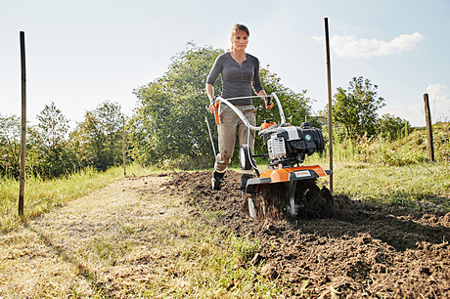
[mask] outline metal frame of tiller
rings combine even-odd
[[[289,189],[289,194],[290,202],[287,208],[288,212],[292,215],[297,215],[298,208],[295,203],[295,190],[297,181],[311,179],[328,176],[332,174],[332,170],[324,170],[320,165],[302,166],[298,163],[296,165],[285,165],[281,163],[277,165],[273,165],[266,170],[262,171],[257,167],[254,157],[263,156],[268,156],[268,154],[258,155],[253,155],[249,147],[251,131],[258,131],[261,136],[265,130],[269,130],[271,126],[263,129],[260,127],[252,125],[240,110],[233,105],[230,100],[254,98],[261,98],[260,96],[242,97],[225,99],[219,96],[215,100],[215,108],[218,113],[218,103],[224,104],[231,108],[239,117],[248,129],[248,134],[247,144],[240,147],[239,155],[242,168],[248,170],[253,168],[258,177],[247,180],[246,193],[255,194],[258,186],[262,185],[275,183],[288,182],[287,188]],[[274,99],[278,108],[281,122],[279,126],[288,131],[292,132],[296,132],[297,127],[287,124],[283,109],[280,101],[276,94],[272,94],[265,96],[267,104],[271,104],[270,99]],[[218,115],[216,114],[216,124],[218,121]]]

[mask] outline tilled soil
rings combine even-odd
[[[220,227],[224,227],[238,236],[252,236],[260,242],[260,250],[250,262],[262,265],[260,274],[279,281],[288,297],[357,298],[450,298],[450,245],[450,214],[422,213],[399,207],[392,207],[352,200],[345,196],[334,196],[334,202],[337,210],[333,217],[322,219],[315,218],[297,219],[288,218],[255,220],[248,216],[246,198],[241,197],[239,189],[239,173],[228,171],[221,191],[211,191],[211,172],[179,172],[169,174],[174,179],[166,185],[168,195],[184,194],[187,204],[209,211],[221,211],[213,225]]]

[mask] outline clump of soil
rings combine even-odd
[[[351,200],[344,195],[332,196],[335,209],[322,215],[311,215],[306,210],[298,217],[290,218],[278,209],[266,210],[267,217],[259,217],[260,222],[249,217],[246,203],[247,197],[241,197],[239,189],[240,174],[229,170],[225,176],[225,181],[220,191],[211,191],[211,172],[183,172],[171,173],[172,181],[166,185],[167,191],[173,195],[184,194],[186,203],[207,211],[222,211],[212,225],[228,230],[239,236],[252,236],[260,242],[260,249],[256,257],[248,262],[261,265],[261,275],[278,280],[284,289],[286,296],[337,298],[353,297],[400,298],[450,298],[450,213],[445,215],[429,213],[424,214],[399,207],[394,207]],[[329,197],[324,190],[315,192],[323,192],[322,197],[326,201]],[[284,192],[281,190],[271,190],[273,194]],[[255,199],[256,207],[261,202]]]
[[[292,219],[299,218],[329,218],[336,214],[336,209],[332,195],[328,188],[324,187],[321,190],[316,183],[316,179],[307,180],[263,185],[258,186],[256,194],[252,195],[248,194],[244,196],[243,205],[243,209],[247,210],[249,205],[254,205],[257,220],[263,220],[266,218],[277,221],[287,217]],[[291,190],[295,191],[292,197],[293,201],[291,203]]]

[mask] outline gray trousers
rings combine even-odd
[[[249,130],[235,112],[225,104],[220,104],[219,109],[218,139],[219,147],[219,152],[216,157],[216,161],[214,166],[214,170],[220,173],[226,172],[225,171],[232,158],[236,140],[236,131],[239,136],[239,143],[240,145],[248,143],[248,136]],[[241,111],[248,120],[250,124],[254,126],[256,122],[256,108],[252,105],[248,105],[244,106],[234,106]],[[249,146],[253,153],[254,143],[254,139],[250,133]],[[241,174],[253,174],[253,170],[241,170]]]

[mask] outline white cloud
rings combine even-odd
[[[357,38],[356,36],[349,34],[342,35],[338,34],[333,35],[330,42],[333,53],[342,57],[360,57],[383,56],[400,54],[415,47],[423,38],[423,35],[418,32],[414,32],[413,34],[402,34],[389,41],[385,41],[374,39]],[[313,37],[313,39],[320,42],[324,43],[324,37]]]
[[[429,96],[430,107],[433,123],[437,121],[450,121],[450,97],[447,86],[440,84],[429,84],[426,90]]]
[[[422,98],[416,97],[410,104],[406,105],[388,105],[379,110],[379,114],[380,116],[386,113],[405,119],[410,122],[410,125],[420,127],[425,125],[424,107]]]
[[[425,112],[423,94],[415,96],[411,102],[406,105],[399,104],[395,105],[389,105],[389,104],[381,109],[379,115],[387,113],[409,120],[412,126],[425,126]],[[450,97],[448,89],[445,85],[439,84],[429,84],[426,90],[429,98],[432,123],[436,123],[438,121],[450,121]]]

